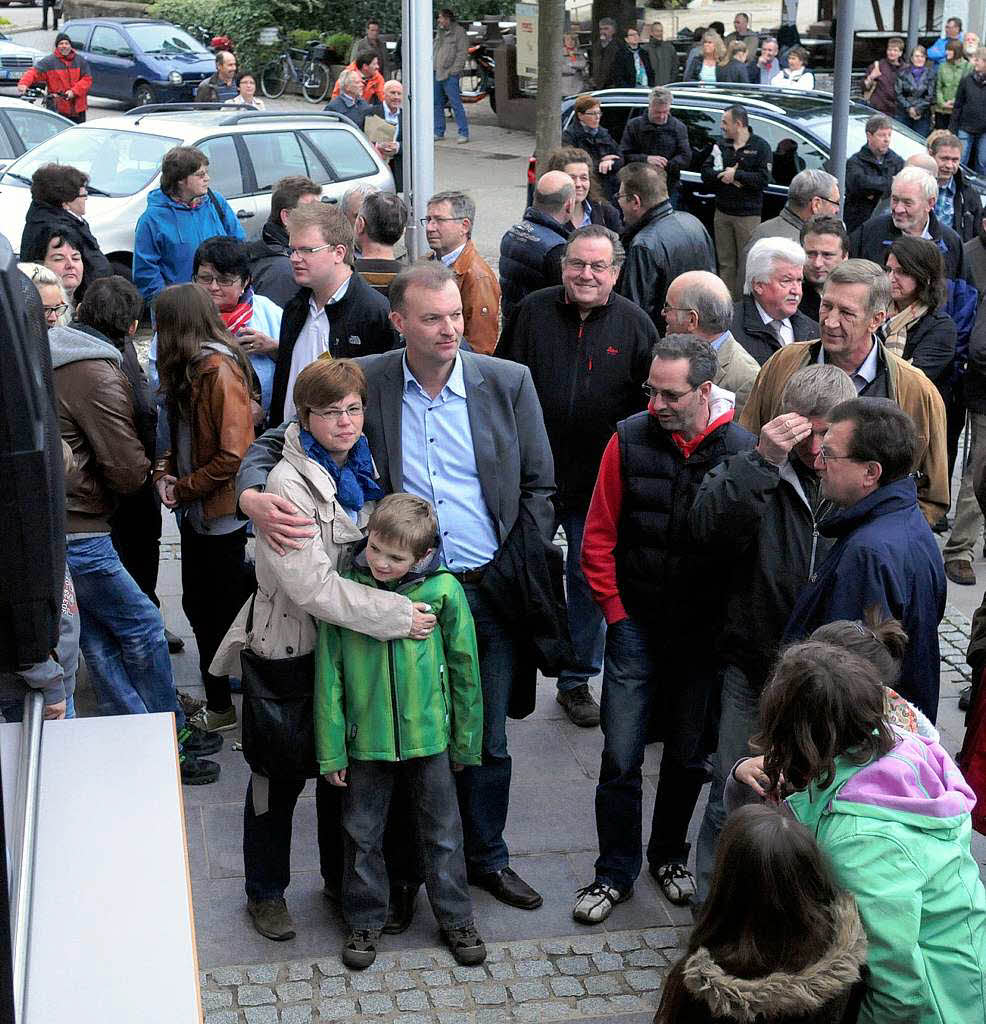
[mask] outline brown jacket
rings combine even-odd
[[[496,347],[499,329],[499,314],[501,293],[498,278],[479,254],[474,242],[470,239],[451,268],[455,274],[463,305],[464,326],[463,333],[472,351],[486,355],[492,355]],[[437,258],[433,252],[430,258]]]
[[[917,489],[919,504],[930,525],[937,522],[949,509],[948,459],[947,455],[945,408],[939,392],[922,371],[889,352],[878,342],[887,370],[889,395],[913,420],[918,436],[918,451],[914,467],[918,474]],[[821,342],[795,342],[782,348],[764,364],[755,382],[740,420],[740,425],[758,435],[761,427],[781,412],[781,394],[786,383],[796,370],[817,360]]]
[[[719,370],[713,383],[718,386],[733,393],[735,397],[734,417],[738,418],[742,413],[760,369],[759,364],[729,333],[718,350]]]
[[[146,482],[150,464],[136,430],[132,389],[121,368],[121,355],[108,341],[70,327],[55,327],[48,334],[54,372],[54,381],[61,436],[72,452],[73,465],[66,478],[66,533],[109,533],[109,516],[117,506],[117,496],[136,492]]]
[[[242,458],[254,439],[250,394],[241,369],[232,358],[215,351],[208,351],[194,365],[189,401],[192,419],[192,464],[196,467],[192,473],[179,478],[175,486],[175,495],[181,505],[201,499],[204,518],[211,519],[233,514],[235,510],[235,479]],[[166,474],[176,475],[177,425],[175,416],[171,418],[171,449],[155,465],[155,480]]]

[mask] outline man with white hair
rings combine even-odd
[[[850,257],[870,260],[884,267],[889,246],[903,234],[933,240],[942,251],[945,265],[945,277],[949,279],[965,278],[966,273],[962,239],[953,229],[940,223],[934,212],[938,194],[938,186],[935,176],[920,167],[906,166],[894,177],[891,186],[891,212],[887,215],[871,217],[850,236]]]
[[[374,107],[363,99],[364,81],[359,71],[353,70],[344,70],[338,77],[339,94],[325,106],[324,111],[336,113],[348,118],[362,132],[366,116],[374,111]]]
[[[819,336],[819,325],[798,311],[802,296],[805,253],[799,243],[787,238],[764,238],[754,244],[747,259],[743,298],[735,304],[731,331],[737,341],[761,366],[780,348],[798,341],[814,339]]]
[[[787,238],[799,243],[801,231],[807,221],[816,216],[838,216],[840,201],[838,180],[826,171],[815,169],[806,169],[795,175],[790,184],[787,203],[778,216],[762,223],[754,232],[741,257],[737,276],[740,281],[746,280],[746,261],[753,244],[763,238]]]

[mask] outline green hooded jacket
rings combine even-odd
[[[836,777],[824,791],[813,783],[807,790],[790,795],[785,802],[796,818],[813,831],[821,848],[828,854],[839,883],[854,895],[868,939],[869,984],[858,1019],[859,1024],[962,1024],[986,1021],[986,897],[977,865],[970,852],[971,809],[976,799],[947,753],[932,739],[908,734],[885,756],[860,767],[844,758],[836,758]]]
[[[320,623],[316,651],[315,722],[316,751],[322,775],[347,767],[350,759],[396,762],[438,754],[450,748],[453,762],[466,765],[480,765],[483,729],[483,707],[474,622],[461,584],[449,571],[438,568],[437,554],[425,571],[408,573],[394,588],[377,582],[368,569],[363,552],[358,553],[346,577],[375,589],[394,589],[412,601],[429,603],[439,624],[427,640],[400,639],[385,641],[326,623]]]
[[[947,102],[954,102],[960,82],[972,69],[971,61],[964,60],[958,61],[943,61],[938,67],[936,82],[935,112],[950,114],[952,110],[948,110],[943,106]]]

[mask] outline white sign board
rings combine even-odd
[[[534,3],[517,3],[516,8],[516,59],[518,76],[536,78],[538,74],[538,5]]]

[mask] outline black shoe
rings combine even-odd
[[[370,966],[376,958],[376,948],[381,932],[375,929],[354,929],[350,934],[341,951],[342,962],[351,969],[362,970]]]
[[[972,686],[970,685],[962,689],[960,692],[958,704],[959,710],[964,711],[968,711],[971,704],[971,696]]]
[[[449,948],[457,963],[463,966],[474,966],[480,964],[486,959],[487,949],[477,930],[472,923],[459,928],[445,929],[441,930],[443,940]]]
[[[194,757],[216,753],[223,747],[223,737],[217,733],[207,733],[191,725],[186,724],[178,733],[178,739],[182,750]]]
[[[400,934],[407,930],[412,923],[415,911],[416,898],[419,888],[419,884],[399,884],[391,888],[388,916],[382,932],[386,934]]]
[[[178,653],[184,650],[185,644],[183,639],[165,628],[165,637],[168,647],[170,653]]]
[[[522,879],[509,866],[501,870],[484,873],[470,873],[469,878],[470,883],[491,893],[495,898],[504,903],[518,908],[531,910],[539,908],[543,902],[542,896]]]
[[[247,908],[256,930],[265,937],[274,941],[286,941],[294,938],[296,933],[294,923],[283,898],[277,898],[255,901],[249,899]]]
[[[557,702],[563,707],[570,721],[581,727],[589,727],[598,726],[600,719],[600,709],[590,692],[587,683],[571,689],[557,692],[556,697]]]
[[[206,785],[216,782],[220,774],[220,766],[216,762],[200,759],[183,752],[179,756],[182,785]]]

